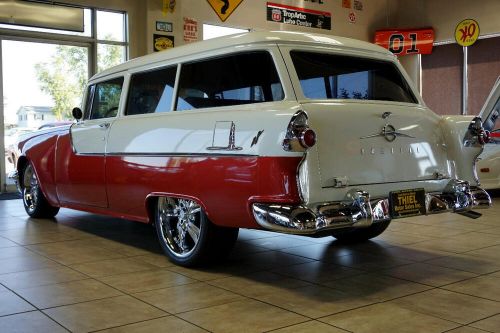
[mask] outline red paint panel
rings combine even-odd
[[[249,208],[250,201],[299,203],[300,199],[295,178],[300,158],[274,157],[262,157],[200,156],[186,157],[150,156],[107,156],[106,173],[108,187],[109,207],[112,212],[129,216],[136,216],[139,221],[148,215],[145,208],[145,198],[152,193],[159,193],[192,197],[198,199],[206,209],[209,217],[214,223],[224,226],[257,227]]]
[[[432,52],[434,37],[434,30],[431,28],[426,28],[422,29],[395,29],[377,30],[375,33],[374,43],[383,47],[395,54],[399,56],[413,54],[431,54]]]
[[[104,155],[97,156],[81,155],[74,154],[70,142],[69,134],[60,136],[58,141],[57,150],[55,179],[57,183],[57,194],[61,203],[68,203],[81,204],[99,207],[107,207],[106,183],[105,178],[105,159]]]

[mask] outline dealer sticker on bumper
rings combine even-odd
[[[389,201],[391,209],[391,218],[398,218],[421,215],[426,214],[425,201],[425,192],[423,188],[417,189],[410,189],[390,192]]]

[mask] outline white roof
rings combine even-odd
[[[362,50],[376,53],[391,54],[389,51],[377,45],[367,42],[348,38],[322,34],[294,32],[286,31],[270,31],[266,32],[251,32],[231,35],[187,44],[164,51],[151,54],[134,59],[106,70],[95,75],[92,80],[104,77],[110,74],[128,70],[129,69],[162,61],[174,59],[182,56],[195,54],[204,51],[249,44],[268,43],[284,44],[291,43],[306,43],[328,45],[343,48]]]

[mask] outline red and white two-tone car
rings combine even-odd
[[[19,145],[18,177],[26,211],[31,217],[53,217],[63,207],[130,219],[155,225],[159,241],[168,257],[179,265],[195,265],[228,252],[236,240],[239,228],[255,228],[301,235],[320,236],[330,235],[344,241],[361,241],[377,236],[385,230],[392,219],[424,214],[454,212],[473,217],[481,215],[471,210],[491,206],[490,197],[478,185],[474,164],[487,136],[479,117],[440,117],[427,108],[395,57],[385,49],[369,43],[333,36],[287,32],[251,32],[192,44],[136,59],[98,74],[90,80],[82,108],[72,110],[77,122],[70,126],[40,131]]]

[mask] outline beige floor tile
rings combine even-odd
[[[499,333],[500,333],[500,314],[495,315],[477,322],[473,323],[468,326],[470,326],[490,332]]]
[[[70,267],[89,276],[94,277],[101,277],[120,274],[127,273],[156,269],[158,267],[151,264],[141,261],[129,258],[121,258],[119,259],[112,259],[86,263],[70,265]],[[1,282],[1,276],[0,279]]]
[[[449,268],[421,263],[416,263],[414,264],[406,265],[383,271],[382,273],[388,275],[398,278],[432,286],[440,286],[475,277],[477,274],[472,273]]]
[[[328,243],[321,243],[304,246],[290,248],[280,250],[283,252],[307,258],[328,262],[334,257],[347,255],[354,254],[354,249],[335,243],[332,237],[332,242]]]
[[[489,333],[486,331],[482,330],[468,326],[463,326],[461,327],[447,331],[445,332],[448,333]]]
[[[353,253],[355,254],[336,257],[328,261],[340,265],[354,268],[369,271],[376,271],[408,264],[413,263],[412,261],[387,254],[385,255],[378,254],[376,255],[365,253]]]
[[[190,333],[197,333],[208,332],[202,329],[183,320],[172,316],[168,316],[160,318],[149,320],[137,323],[100,331],[98,332],[119,333],[149,333],[155,332]]]
[[[456,322],[465,325],[490,316],[500,312],[500,302],[491,301],[476,297],[461,294],[441,289],[435,289],[398,299],[391,302],[403,308],[430,315],[443,319]]]
[[[97,281],[90,279],[84,280],[34,287],[29,288],[17,289],[16,292],[31,303],[40,308],[46,308],[70,304],[105,298],[121,295],[122,293]]]
[[[375,300],[344,292],[344,291],[315,285],[291,290],[284,290],[270,294],[257,295],[255,298],[264,302],[301,314],[310,318],[317,318],[371,304],[376,302]]]
[[[37,286],[67,282],[78,280],[87,279],[88,277],[72,269],[62,266],[57,266],[55,267],[42,269],[29,271],[12,273],[0,275],[0,283],[1,283],[14,290],[21,288],[33,287]]]
[[[52,260],[43,257],[35,254],[28,256],[24,256],[5,259],[0,259],[0,274],[5,274],[9,273],[26,271],[35,270],[46,268],[56,267],[60,267],[62,266]],[[10,247],[6,249],[11,249]]]
[[[320,333],[318,332],[325,333],[347,333],[348,331],[343,330],[321,322],[315,321],[310,321],[303,323],[286,327],[271,332],[276,333]]]
[[[488,259],[500,261],[500,245],[497,245],[493,246],[487,247],[480,249],[467,252],[468,255],[476,256]]]
[[[37,332],[38,333],[52,333],[69,332],[57,323],[46,316],[42,313],[37,311],[33,311],[4,317],[0,317],[0,332],[19,333]]]
[[[196,282],[197,281],[183,275],[172,272],[165,269],[157,269],[155,270],[130,273],[99,278],[99,280],[111,286],[128,293],[134,293],[151,290],[159,289]]]
[[[29,257],[40,257],[38,254],[25,248],[21,246],[16,246],[14,247],[10,247],[2,248],[0,251],[0,260],[12,258]]]
[[[208,281],[222,278],[231,276],[230,271],[231,267],[216,267],[190,268],[179,266],[174,265],[174,266],[167,267],[169,271],[175,272],[186,276],[199,281]]]
[[[308,238],[304,237],[300,239],[283,236],[276,236],[278,237],[264,238],[260,238],[252,240],[247,240],[246,242],[253,245],[260,247],[266,248],[272,250],[276,250],[290,248],[300,246],[310,245],[314,243],[308,241]]]
[[[175,264],[170,261],[166,255],[162,254],[155,254],[151,253],[149,254],[131,257],[135,260],[136,260],[150,264],[161,268],[174,266]]]
[[[229,291],[209,285],[205,283],[194,283],[180,286],[134,294],[135,297],[145,302],[155,306],[169,313],[173,314],[195,310],[237,301],[243,299],[243,297]]]
[[[253,300],[244,300],[236,302],[188,312],[178,315],[183,319],[212,332],[249,332],[263,332],[307,321],[305,317],[270,305]]]
[[[389,228],[375,239],[377,241],[382,241],[394,245],[407,245],[416,243],[434,238],[435,237],[417,235],[413,234],[407,234],[400,232],[396,232],[391,230],[391,224]]]
[[[488,276],[482,276],[448,285],[442,288],[474,296],[482,297],[483,298],[498,301],[500,302],[500,277],[491,276],[487,275]]]
[[[49,232],[42,231],[38,232],[17,233],[9,235],[10,234],[5,234],[2,236],[12,241],[22,245],[27,245],[48,243],[64,241],[73,240],[78,238],[76,236],[59,232]]]
[[[479,274],[486,274],[491,273],[496,271],[500,271],[500,262],[496,260],[488,259],[483,257],[477,256],[473,256],[466,253],[461,254],[455,254],[426,261],[425,263],[433,265],[451,268],[474,273]]]
[[[458,324],[431,316],[402,308],[394,304],[386,303],[381,303],[366,307],[349,311],[323,318],[320,320],[327,323],[353,332],[360,333],[396,332],[400,333],[427,333],[442,332],[461,326]]]
[[[35,308],[21,298],[10,291],[0,291],[0,316],[3,316],[18,313],[30,311],[35,310]]]
[[[384,301],[430,289],[432,287],[417,283],[379,274],[363,274],[344,279],[332,281],[324,284],[329,287],[340,290],[348,294],[366,298],[372,299],[378,302]]]
[[[343,266],[317,261],[289,266],[273,270],[276,273],[309,282],[316,283],[320,283],[349,278],[353,276],[365,273],[365,271]]]
[[[294,289],[308,285],[311,283],[295,279],[284,277],[284,276],[269,272],[259,272],[239,277],[231,277],[209,281],[209,284],[243,295],[251,297],[264,294],[274,293],[286,290]]]
[[[68,329],[73,332],[85,332],[105,329],[157,318],[165,316],[166,313],[129,296],[120,296],[116,297],[53,308],[44,310],[47,315]]]
[[[18,246],[20,245],[16,243],[3,237],[0,237],[0,248],[4,248],[9,247]]]
[[[450,255],[451,253],[428,248],[423,248],[413,247],[414,245],[417,246],[421,243],[416,244],[410,244],[403,246],[399,245],[385,248],[383,252],[379,253],[381,255],[400,258],[405,259],[411,261],[419,262]]]

